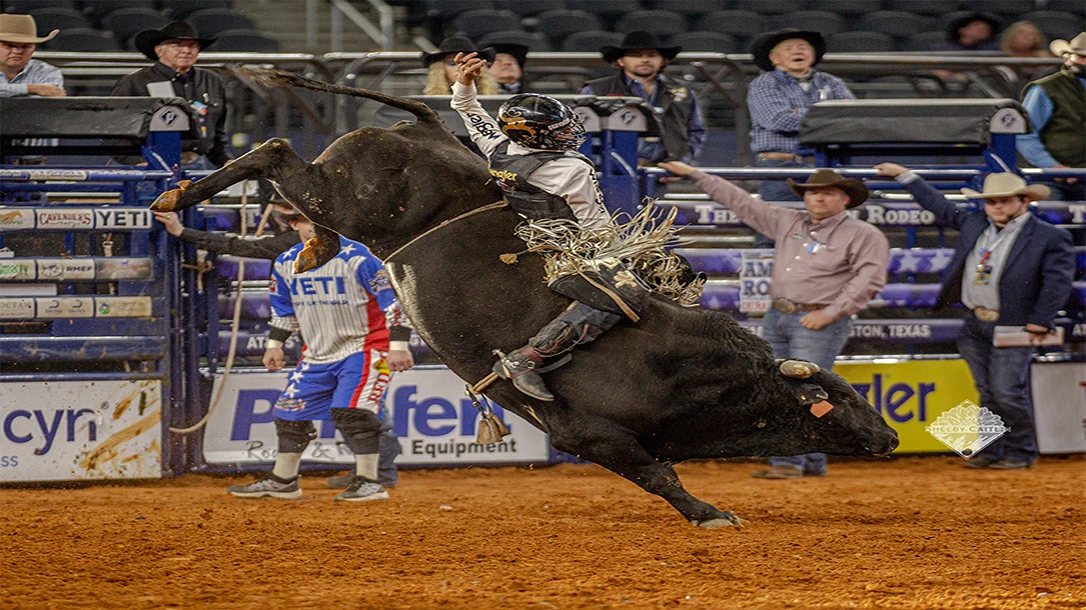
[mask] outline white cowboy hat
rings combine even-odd
[[[1057,56],[1061,57],[1067,54],[1072,54],[1086,56],[1086,32],[1082,32],[1070,41],[1059,39],[1053,40],[1050,44],[1050,51]]]
[[[960,190],[966,197],[984,199],[989,198],[1008,197],[1018,195],[1026,195],[1032,200],[1045,200],[1050,193],[1049,187],[1042,185],[1029,185],[1024,179],[1013,173],[1003,172],[999,173],[991,173],[985,178],[981,192],[966,188]]]
[[[58,34],[59,30],[54,30],[44,37],[38,37],[36,23],[33,17],[29,15],[9,14],[0,14],[0,41],[21,44],[37,44],[50,40]]]

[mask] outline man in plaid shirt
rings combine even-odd
[[[784,29],[763,35],[753,43],[752,52],[755,63],[766,72],[750,83],[747,99],[749,113],[751,117],[751,150],[756,156],[755,165],[759,167],[782,168],[811,165],[814,160],[800,156],[797,152],[800,124],[808,108],[818,101],[856,98],[839,78],[813,69],[825,53],[826,45],[823,37],[819,32]],[[762,180],[759,185],[759,193],[765,201],[799,201],[783,180]],[[758,234],[754,247],[773,247],[772,241]]]

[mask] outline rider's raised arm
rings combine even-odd
[[[458,82],[453,85],[451,107],[460,114],[472,140],[484,155],[489,155],[499,144],[508,139],[501,131],[497,121],[489,115],[476,99],[476,89],[474,84],[467,86]]]

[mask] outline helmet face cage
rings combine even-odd
[[[508,99],[498,111],[498,118],[502,132],[514,142],[527,147],[546,150],[576,150],[587,140],[587,133],[579,116],[562,103],[552,98],[536,94],[520,94]]]

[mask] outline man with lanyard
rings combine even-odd
[[[803,199],[806,210],[802,211],[776,206],[752,197],[744,190],[724,179],[704,173],[684,163],[663,163],[659,166],[679,176],[688,176],[715,201],[727,207],[743,222],[777,241],[770,290],[774,300],[762,323],[763,337],[771,344],[776,358],[805,360],[831,371],[835,360],[847,342],[851,316],[864,308],[885,283],[889,252],[889,241],[878,228],[848,214],[846,210],[858,207],[868,198],[868,190],[861,180],[844,178],[832,170],[819,170],[805,183],[788,182],[797,195]],[[756,478],[787,479],[827,475],[826,456],[820,452],[804,455],[770,458],[770,469],[752,473]]]
[[[1071,234],[1028,213],[1031,201],[1043,199],[1050,193],[1045,185],[1030,185],[1013,173],[992,173],[985,178],[982,191],[961,189],[966,196],[984,200],[983,211],[970,211],[958,208],[911,170],[892,162],[874,166],[880,175],[893,177],[926,209],[934,213],[942,225],[960,231],[954,254],[943,274],[943,285],[936,303],[938,309],[961,301],[969,311],[957,340],[958,349],[971,371],[983,407],[997,415],[1010,430],[965,463],[968,468],[1030,469],[1038,455],[1029,382],[1033,347],[994,347],[993,342],[996,324],[1021,328],[1032,334],[1030,343],[1039,342],[1054,328],[1054,317],[1070,295],[1075,266]]]
[[[472,140],[488,159],[491,175],[496,178],[512,209],[530,222],[557,219],[573,221],[580,228],[604,228],[610,223],[593,163],[576,151],[588,136],[577,114],[554,98],[533,94],[515,95],[502,104],[496,122],[477,101],[474,81],[487,62],[472,53],[457,55],[456,60],[460,65],[458,81],[453,87],[452,108],[459,112]],[[604,284],[624,302],[625,309],[615,303],[593,301],[589,305],[573,273],[573,285],[551,281],[550,288],[575,300],[571,306],[532,337],[526,345],[503,356],[493,367],[495,373],[511,382],[519,391],[538,400],[551,401],[555,399],[537,371],[545,358],[560,355],[594,339],[622,319],[624,313],[634,319],[649,292],[619,261],[616,265],[601,269],[594,281]]]
[[[753,42],[752,49],[754,63],[765,72],[750,83],[747,100],[751,120],[750,147],[757,167],[774,168],[789,168],[813,165],[813,159],[798,155],[800,124],[809,107],[818,101],[855,98],[841,79],[814,69],[826,51],[825,40],[819,32],[784,29],[764,34]],[[772,202],[800,200],[783,180],[761,180],[757,189],[763,200]],[[773,242],[758,233],[754,247],[773,247]]]
[[[345,491],[334,497],[336,501],[361,502],[388,499],[388,493],[378,480],[381,399],[393,372],[406,370],[414,364],[408,344],[411,329],[395,298],[383,265],[363,244],[340,237],[341,252],[319,268],[296,275],[293,266],[306,241],[316,236],[311,222],[300,214],[290,222],[303,241],[275,259],[270,289],[273,314],[263,362],[268,370],[277,371],[284,367],[283,343],[297,329],[305,336],[306,350],[274,407],[278,446],[274,469],[257,482],[227,488],[232,495],[245,498],[268,497],[295,499],[303,495],[298,483],[300,461],[307,444],[318,435],[312,421],[332,421],[356,457],[355,476]]]
[[[1050,45],[1050,50],[1065,61],[1059,72],[1030,83],[1026,86],[1023,104],[1028,113],[1033,129],[1032,133],[1016,136],[1016,149],[1033,167],[1058,169],[1086,167],[1086,32],[1082,32],[1070,41],[1054,40]],[[1079,201],[1086,199],[1086,183],[1079,178],[1057,178],[1049,184],[1061,199]]]
[[[111,96],[126,96],[179,97],[188,100],[195,122],[196,139],[182,138],[182,165],[192,169],[211,169],[221,167],[230,159],[226,128],[226,98],[225,89],[219,77],[210,71],[194,67],[200,52],[214,43],[215,38],[199,38],[194,28],[186,22],[179,21],[168,24],[159,30],[144,30],[135,35],[133,43],[138,50],[157,63],[122,78],[113,88]]]
[[[586,82],[579,93],[587,95],[640,97],[653,108],[659,127],[660,137],[645,138],[638,152],[639,166],[651,166],[663,160],[679,160],[690,162],[697,157],[705,137],[704,119],[693,89],[662,74],[668,63],[682,50],[678,46],[664,47],[651,32],[636,31],[626,34],[619,46],[605,46],[600,49],[603,59],[617,68],[614,75]]]

